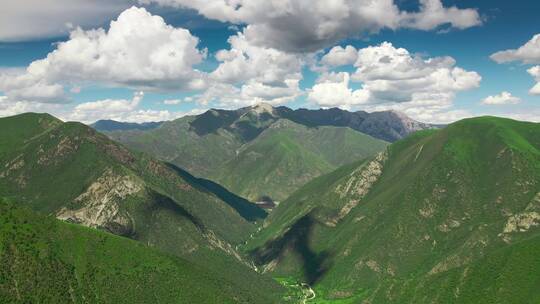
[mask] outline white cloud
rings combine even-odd
[[[536,34],[527,43],[517,49],[511,49],[497,52],[491,55],[490,58],[498,63],[505,63],[515,61],[520,61],[526,64],[535,64],[540,63],[540,34]]]
[[[540,34],[536,34],[526,43],[522,46],[517,49],[511,49],[497,52],[491,55],[490,58],[498,63],[506,63],[514,61],[519,61],[525,64],[536,64],[540,63]],[[529,93],[535,95],[540,95],[540,66],[535,66],[526,70],[530,75],[534,77],[535,81],[537,82],[534,87],[530,89]]]
[[[352,90],[349,86],[349,79],[350,77],[348,73],[342,73],[338,74],[335,74],[331,77],[324,76],[325,80],[320,81],[312,87],[308,94],[308,100],[314,102],[320,106],[325,107],[331,107],[340,106],[344,108],[350,109],[352,105],[357,105],[365,103],[369,100],[369,91],[361,89],[357,90]],[[341,76],[341,80],[337,79]]]
[[[455,28],[461,29],[482,24],[477,10],[471,9],[459,9],[455,7],[445,8],[439,0],[420,0],[420,8],[418,12],[411,13],[400,10],[393,0],[325,0],[321,1],[301,0],[146,0],[138,0],[142,3],[153,3],[194,9],[207,18],[239,24],[247,24],[244,30],[245,35],[253,44],[267,46],[287,51],[314,51],[331,45],[347,37],[356,37],[363,34],[376,32],[385,28],[391,29],[410,28],[425,30],[435,29],[442,25],[448,25]]]
[[[202,93],[193,96],[193,100],[202,105],[206,106],[210,104],[223,108],[234,109],[263,102],[275,105],[283,104],[289,102],[302,95],[303,91],[299,87],[299,81],[295,80],[291,80],[284,86],[271,86],[258,82],[252,82],[238,87],[230,84],[215,82],[210,85],[209,88]]]
[[[534,87],[530,89],[529,93],[535,95],[540,95],[540,66],[537,65],[530,68],[527,71],[530,75],[534,77],[535,81],[537,82]]]
[[[425,100],[443,102],[453,99],[456,92],[477,88],[482,78],[475,72],[470,72],[455,66],[455,60],[450,57],[444,57],[424,58],[412,55],[405,48],[395,48],[391,43],[385,42],[380,45],[363,48],[358,51],[358,58],[354,65],[357,69],[352,76],[353,80],[362,82],[363,88],[370,91],[370,102],[375,103],[420,101]]]
[[[330,51],[321,58],[321,63],[331,67],[335,67],[353,64],[357,60],[358,54],[357,49],[349,45],[344,48],[340,46],[333,47]]]
[[[79,121],[85,123],[92,123],[101,119],[111,119],[119,121],[134,122],[140,123],[144,122],[172,120],[183,116],[200,114],[207,109],[201,108],[195,108],[189,111],[170,111],[162,110],[142,109],[140,105],[144,95],[142,92],[136,92],[131,100],[123,99],[107,99],[83,103],[76,105],[67,105],[44,103],[39,103],[24,101],[16,101],[12,100],[6,96],[0,96],[0,117],[10,116],[28,112],[49,113],[65,121]]]
[[[448,8],[444,7],[440,0],[420,0],[421,7],[419,12],[405,14],[403,21],[404,26],[407,27],[424,30],[429,30],[434,29],[443,24],[449,24],[453,27],[459,29],[463,29],[479,25],[482,23],[478,13],[475,9],[460,9],[454,6]]]
[[[198,38],[192,36],[188,30],[167,25],[161,17],[152,15],[143,8],[132,7],[121,13],[116,21],[111,22],[109,30],[100,29],[85,31],[79,28],[71,32],[69,40],[59,43],[54,51],[48,54],[46,58],[32,62],[22,75],[0,75],[0,90],[13,99],[46,100],[56,101],[64,92],[63,86],[67,84],[76,85],[97,83],[109,86],[124,86],[141,89],[159,89],[163,90],[176,89],[200,89],[204,87],[203,74],[192,67],[205,59],[206,52],[197,49]]]
[[[241,32],[228,38],[230,46],[229,50],[221,50],[216,53],[216,58],[220,63],[216,69],[209,74],[210,86],[207,91],[196,98],[200,103],[205,104],[216,101],[219,105],[227,107],[248,105],[259,102],[266,102],[274,104],[281,104],[294,99],[302,93],[299,87],[299,82],[302,78],[302,68],[305,63],[305,55],[288,53],[272,48],[251,44]]]
[[[108,20],[129,6],[130,0],[117,0],[113,1],[105,0],[26,0],[22,1],[2,1],[0,12],[0,41],[17,41],[34,39],[36,38],[41,39],[49,37],[56,37],[67,34],[71,30],[70,25],[75,25],[84,27],[100,25]]]
[[[144,96],[144,92],[136,92],[131,100],[122,99],[118,100],[108,99],[90,102],[82,103],[75,106],[72,112],[68,114],[69,120],[73,120],[87,122],[95,121],[101,119],[108,119],[123,120],[118,118],[131,114],[137,109]]]
[[[482,104],[489,105],[497,105],[512,104],[516,104],[520,102],[520,98],[510,95],[512,94],[506,91],[504,91],[497,95],[495,95],[489,96],[482,100]]]
[[[0,96],[0,117],[10,116],[28,112],[48,113],[52,113],[63,110],[63,105],[46,103],[41,103],[22,101],[13,100],[6,96]]]
[[[272,48],[257,46],[250,43],[241,32],[236,35],[229,37],[228,41],[231,46],[229,50],[221,50],[217,52],[216,59],[222,63],[210,75],[210,77],[221,82],[230,83],[236,83],[248,81],[254,81],[269,85],[282,86],[288,80],[301,78],[301,70],[303,63],[302,56],[288,53]]]
[[[350,86],[348,73],[323,73],[317,83],[311,89],[308,96],[309,100],[321,106],[336,106],[349,109],[358,109],[360,104],[362,109],[375,110],[395,109],[403,112],[417,119],[426,121],[439,122],[457,117],[466,117],[469,113],[452,110],[453,101],[457,92],[478,88],[481,79],[480,75],[472,71],[468,71],[456,66],[455,60],[450,57],[443,57],[425,58],[413,55],[403,48],[396,48],[391,43],[385,42],[379,45],[366,47],[357,51],[357,59],[353,66],[357,69],[349,79],[360,83],[360,88],[353,90]],[[451,117],[448,111],[454,111]]]
[[[161,110],[141,109],[140,106],[144,96],[144,92],[135,92],[132,100],[122,99],[117,100],[109,99],[83,103],[77,105],[72,109],[57,113],[58,116],[65,120],[69,120],[80,121],[86,123],[91,123],[101,119],[110,119],[119,121],[134,122],[143,122],[171,120],[186,115],[199,114],[204,110],[196,109],[186,112],[172,112],[165,110]]]
[[[65,94],[63,86],[56,83],[49,83],[44,79],[37,78],[27,72],[23,69],[19,69],[0,69],[0,90],[10,97],[13,100],[27,100],[36,102],[53,103],[62,103],[69,102],[69,98]]]

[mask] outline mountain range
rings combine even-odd
[[[159,123],[143,130],[114,123],[115,130],[97,130],[77,122],[63,122],[47,114],[28,113],[0,119],[0,265],[0,302],[201,303],[538,303],[540,299],[540,182],[540,124],[493,117],[468,118],[445,126],[424,125],[395,112],[365,113],[337,110],[294,110],[262,104],[236,110],[210,110],[202,114]],[[265,211],[256,201],[280,201]]]
[[[361,111],[351,112],[335,108],[315,110],[300,109],[295,110],[285,107],[274,107],[264,103],[236,110],[224,110],[212,109],[200,115],[184,117],[173,121],[165,122],[149,130],[138,128],[127,129],[131,125],[125,125],[125,128],[100,128],[104,125],[101,121],[93,124],[95,128],[132,149],[142,151],[186,169],[195,175],[216,181],[232,191],[253,201],[260,201],[264,196],[280,202],[311,179],[333,170],[342,165],[370,156],[384,149],[388,141],[395,141],[415,131],[433,128],[437,126],[417,122],[400,113],[392,111],[369,113]]]
[[[49,115],[29,113],[0,119],[0,196],[16,205],[69,222],[86,226],[133,239],[166,253],[178,256],[202,267],[228,274],[231,281],[246,286],[245,279],[249,277],[249,284],[253,284],[252,292],[256,294],[259,289],[254,286],[266,286],[269,290],[279,288],[275,282],[252,271],[247,261],[235,250],[235,246],[247,237],[255,228],[255,222],[267,216],[265,211],[212,182],[196,178],[180,168],[159,161],[140,153],[130,151],[87,126],[80,123],[70,122],[65,123]],[[229,266],[233,269],[225,271]]]

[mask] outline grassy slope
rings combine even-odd
[[[288,120],[279,120],[259,135],[256,139],[242,147],[236,157],[227,162],[213,177],[217,181],[232,190],[252,200],[256,200],[262,195],[267,195],[278,201],[282,201],[290,194],[315,177],[329,172],[338,166],[364,158],[384,149],[386,143],[348,128],[332,127],[317,127],[309,128],[292,122]]]
[[[166,201],[173,201],[184,209],[203,224],[221,234],[227,241],[237,242],[246,236],[252,225],[240,216],[237,212],[218,197],[194,181],[187,181],[174,170],[142,154],[134,154],[84,125],[76,123],[62,123],[44,131],[36,131],[37,136],[30,137],[24,144],[20,143],[6,144],[2,161],[8,168],[3,171],[4,176],[0,181],[0,190],[3,195],[30,204],[33,209],[47,213],[54,213],[71,202],[108,169],[112,169],[117,175],[129,176],[145,185],[143,193],[127,197],[131,204],[126,203],[126,207],[145,203],[157,197],[162,206]],[[9,124],[22,126],[27,114],[17,117],[0,120],[0,129]],[[148,210],[139,210],[142,216],[146,214]],[[243,202],[246,208],[252,207],[249,203]],[[9,133],[2,132],[0,139],[4,139],[4,135]]]
[[[357,302],[368,300],[374,303],[537,303],[540,296],[535,288],[540,277],[538,259],[532,252],[538,245],[540,215],[540,125],[490,117],[483,117],[460,121],[440,131],[423,131],[390,146],[382,174],[363,198],[358,193],[365,185],[356,183],[370,162],[347,166],[311,182],[280,205],[265,223],[265,228],[245,247],[262,263],[279,276],[292,275],[313,283],[320,298]],[[357,205],[333,227],[332,221],[343,207],[356,199]],[[517,231],[507,231],[513,224],[517,224]],[[343,196],[337,193],[351,185]]]
[[[133,149],[145,152],[164,160],[175,164],[191,172],[196,173],[197,176],[208,177],[210,172],[215,168],[219,167],[226,161],[234,156],[235,151],[242,143],[235,135],[226,130],[220,129],[215,132],[210,132],[201,136],[192,130],[191,124],[195,118],[191,116],[164,123],[158,128],[146,131],[135,130],[129,131],[107,132],[107,135]]]
[[[17,131],[20,136],[14,136],[8,132],[0,132],[1,149],[0,168],[0,195],[43,213],[58,215],[63,209],[78,210],[93,205],[94,216],[87,216],[88,225],[132,238],[159,249],[185,258],[197,264],[207,266],[228,274],[231,280],[256,288],[276,290],[277,286],[273,281],[257,274],[228,255],[221,248],[233,255],[233,245],[244,239],[255,226],[233,208],[243,204],[247,206],[245,210],[249,211],[254,206],[221,188],[207,185],[199,180],[190,178],[185,172],[168,166],[142,154],[133,153],[86,126],[76,123],[63,123],[47,115],[24,114],[14,117],[0,119],[0,129]],[[100,188],[91,199],[80,201],[76,199],[100,182]],[[126,180],[141,187],[140,191],[133,193],[122,193],[127,188],[122,186]],[[92,224],[94,217],[107,219],[102,223]],[[109,178],[106,172],[112,172]]]
[[[0,303],[64,303],[68,302],[87,303],[250,303],[258,302],[274,303],[280,298],[255,290],[248,290],[245,285],[231,283],[222,274],[198,267],[182,259],[161,253],[131,240],[80,226],[62,222],[49,217],[43,216],[5,202],[0,202],[0,273]]]

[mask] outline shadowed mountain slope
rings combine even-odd
[[[223,187],[193,178],[186,172],[169,164],[158,161],[144,154],[132,152],[92,129],[80,123],[64,123],[49,115],[29,113],[0,119],[0,196],[44,214],[52,215],[60,219],[131,238],[158,249],[184,258],[199,265],[227,273],[232,280],[242,281],[249,277],[249,284],[265,286],[271,289],[276,287],[273,281],[257,274],[248,267],[249,263],[235,251],[235,245],[243,241],[255,228],[254,222],[267,216],[263,210],[229,192]]]

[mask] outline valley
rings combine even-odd
[[[540,304],[540,0],[451,0],[0,0],[0,304],[477,304]]]
[[[535,253],[540,246],[540,133],[539,124],[492,117],[468,118],[445,127],[422,129],[390,144],[346,127],[302,125],[276,116],[277,108],[250,108],[225,123],[224,118],[234,114],[215,111],[142,130],[104,131],[106,136],[83,124],[61,121],[49,115],[31,113],[0,119],[0,142],[0,195],[2,199],[2,260],[27,261],[5,270],[0,281],[0,298],[31,299],[30,289],[41,298],[46,288],[52,288],[51,299],[90,297],[86,285],[115,304],[119,295],[112,285],[95,285],[94,273],[105,281],[129,280],[123,288],[134,288],[149,274],[156,285],[166,276],[186,288],[149,285],[152,294],[167,303],[186,297],[201,303],[480,303],[532,303],[540,298],[535,288],[540,261]],[[134,141],[159,140],[153,132],[170,132],[181,124],[186,128],[209,114],[213,117],[215,130],[197,139],[178,138],[171,151],[194,142],[215,149],[230,149],[222,144],[238,141],[252,130],[254,139],[243,144],[230,161],[225,161],[214,181],[185,170],[144,148],[172,144],[166,141],[137,149]],[[265,209],[254,203],[266,189],[280,203]],[[135,254],[144,262],[130,274],[121,271],[132,263]],[[150,292],[134,289],[132,293],[149,303]],[[46,267],[65,269],[48,279]],[[28,281],[27,272],[45,271],[34,281]],[[71,286],[68,293],[62,292],[62,283]],[[198,136],[192,129],[182,136]],[[240,196],[227,189],[243,189]],[[250,124],[239,124],[247,114]],[[186,160],[196,168],[198,160]],[[237,178],[233,171],[244,172]],[[110,138],[121,138],[120,144]]]
[[[114,140],[121,142],[130,148],[148,153],[158,158],[184,168],[193,174],[216,181],[236,193],[254,202],[265,196],[277,201],[282,201],[301,186],[313,178],[329,172],[343,165],[372,155],[384,149],[388,142],[397,140],[415,131],[436,127],[428,124],[419,123],[397,112],[381,112],[369,114],[365,112],[349,112],[335,108],[327,110],[294,110],[284,107],[273,107],[265,103],[254,106],[233,110],[212,109],[200,115],[185,117],[172,121],[163,123],[149,130],[129,129],[127,124],[123,130],[97,128]]]

